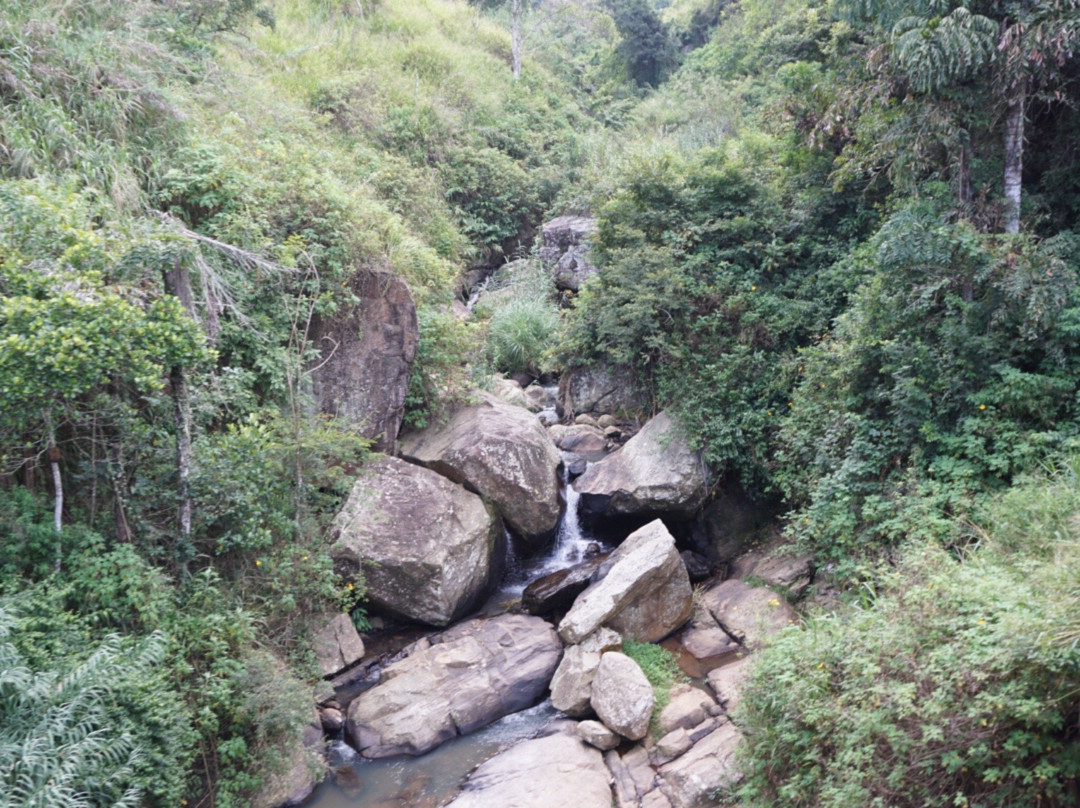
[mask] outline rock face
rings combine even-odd
[[[732,577],[747,578],[752,576],[761,580],[769,586],[786,591],[794,596],[801,596],[812,582],[814,571],[813,558],[809,555],[798,555],[781,552],[771,548],[756,548],[733,560],[731,567]]]
[[[690,515],[703,503],[707,494],[708,482],[704,465],[697,451],[692,450],[667,413],[660,413],[650,421],[618,451],[591,465],[585,473],[572,484],[581,495],[581,507],[584,513],[594,516],[617,516],[662,513]]]
[[[391,272],[364,270],[357,273],[350,288],[359,301],[353,305],[343,306],[337,313],[328,317],[317,316],[312,320],[311,339],[322,355],[313,363],[311,377],[318,412],[334,415],[356,425],[364,436],[375,440],[377,450],[393,451],[403,416],[411,369],[419,341],[419,332],[416,305],[405,281]]]
[[[431,638],[408,656],[384,669],[381,683],[359,695],[349,706],[346,727],[347,737],[364,757],[377,758],[400,754],[420,755],[457,735],[466,735],[508,714],[526,708],[540,700],[560,660],[563,648],[553,629],[543,619],[521,615],[503,615],[495,618],[470,620]]]
[[[291,808],[302,804],[310,797],[316,787],[326,775],[327,769],[322,728],[317,713],[313,713],[313,721],[305,726],[300,742],[287,750],[288,756],[282,766],[273,771],[250,801],[251,808]]]
[[[363,658],[365,651],[363,642],[349,616],[345,614],[338,614],[330,620],[315,635],[313,644],[319,664],[324,676],[331,676]]]
[[[647,734],[655,700],[652,688],[638,664],[629,657],[619,652],[606,652],[602,657],[592,684],[591,706],[605,726],[622,736],[631,740],[640,740]]]
[[[554,266],[556,286],[560,289],[578,291],[583,281],[598,270],[588,261],[589,243],[596,229],[595,218],[580,216],[563,216],[549,221],[542,226],[542,246],[540,250],[540,256],[545,265]]]
[[[331,550],[336,569],[347,577],[356,577],[362,563],[368,598],[377,609],[439,627],[464,614],[484,595],[499,564],[501,533],[498,519],[487,509],[481,498],[432,471],[387,456],[367,466],[370,473],[357,481],[334,525],[339,537]]]
[[[586,745],[576,737],[566,734],[557,734],[520,743],[482,764],[468,779],[464,792],[450,803],[448,808],[552,808],[556,806],[573,806],[577,808],[611,808],[611,794],[608,782],[609,777],[600,752]]]
[[[791,606],[777,593],[765,587],[752,587],[740,579],[730,579],[708,589],[702,596],[702,603],[727,633],[748,647],[757,647],[766,642],[769,637],[796,621],[797,617]]]
[[[689,618],[692,610],[692,592],[685,567],[676,549],[674,539],[660,520],[655,520],[631,534],[603,563],[596,573],[604,576],[579,595],[559,626],[559,634],[567,643],[578,643],[603,624],[630,639],[649,642],[661,639],[675,630]]]
[[[645,410],[645,397],[638,393],[632,372],[627,368],[610,366],[602,363],[568,369],[560,378],[557,405],[562,416],[572,418],[580,413],[609,414],[636,414]]]
[[[549,537],[556,528],[560,514],[558,469],[562,459],[547,433],[534,416],[525,409],[511,405],[488,393],[476,393],[478,403],[458,409],[447,424],[433,427],[403,439],[401,449],[403,455],[477,491],[492,502],[512,529],[528,542],[538,543]]]
[[[752,503],[746,495],[736,489],[718,491],[715,496],[696,518],[693,529],[695,541],[712,564],[724,564],[748,549],[753,543],[756,536],[772,517],[770,512]]]
[[[737,775],[733,760],[734,752],[739,740],[738,730],[728,721],[721,725],[696,743],[684,754],[659,769],[659,775],[664,784],[663,789],[668,796],[673,808],[704,808],[715,803],[712,798],[713,793],[728,788],[736,781]]]

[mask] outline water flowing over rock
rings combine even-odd
[[[580,494],[583,511],[595,517],[670,513],[688,516],[704,503],[708,489],[708,480],[704,464],[697,451],[692,450],[672,419],[665,413],[659,413],[619,450],[592,465],[573,484]]]
[[[753,587],[740,579],[729,579],[706,590],[701,599],[703,604],[727,633],[748,647],[758,647],[779,631],[796,622],[797,617],[793,609],[781,595],[765,587]]]
[[[559,380],[558,405],[561,415],[571,419],[581,413],[606,414],[637,414],[646,411],[646,403],[643,395],[639,393],[632,372],[627,368],[598,363],[569,369],[563,373]]]
[[[320,667],[324,676],[331,676],[363,658],[365,651],[363,642],[349,616],[345,614],[338,614],[328,621],[315,635],[313,644]]]
[[[486,393],[476,393],[477,403],[459,408],[445,425],[437,425],[403,438],[400,451],[403,455],[477,491],[493,503],[512,530],[531,543],[539,543],[551,536],[557,526],[560,513],[558,474],[561,457],[546,431],[531,413]]]
[[[597,573],[604,576],[582,593],[559,625],[560,636],[568,643],[578,643],[602,625],[610,628],[631,639],[650,642],[661,639],[681,626],[690,616],[692,609],[692,591],[686,569],[676,549],[674,539],[660,520],[655,520],[631,534],[603,563]]]
[[[631,740],[640,740],[647,734],[655,700],[652,688],[641,669],[633,659],[619,652],[607,652],[602,656],[592,684],[591,706],[605,726],[622,736]]]
[[[522,609],[528,613],[535,615],[544,615],[569,609],[578,595],[582,593],[591,583],[593,574],[607,556],[601,555],[572,567],[552,573],[537,579],[527,586],[522,595]]]
[[[550,625],[540,618],[522,615],[503,615],[495,618],[470,620],[433,637],[408,656],[384,669],[381,683],[359,695],[349,706],[346,726],[347,738],[364,757],[377,758],[400,754],[419,755],[458,735],[466,735],[508,714],[528,707],[541,699],[561,658],[562,646]]]
[[[405,281],[391,272],[364,270],[357,273],[350,288],[359,301],[342,307],[333,316],[314,316],[310,334],[312,343],[320,352],[320,358],[312,364],[311,379],[318,412],[334,415],[358,426],[362,435],[375,440],[375,449],[392,452],[401,426],[412,365],[420,341],[416,305]]]
[[[542,225],[542,245],[540,251],[540,256],[545,265],[554,266],[556,287],[560,289],[578,291],[584,280],[596,272],[597,268],[588,261],[590,241],[596,229],[596,219],[583,216],[561,216]]]
[[[610,808],[611,800],[608,774],[601,753],[572,735],[560,733],[520,743],[482,764],[470,777],[463,793],[450,803],[448,808],[553,808],[557,806],[572,806],[576,808]]]
[[[338,538],[331,551],[337,569],[347,577],[355,577],[362,568],[368,598],[377,609],[439,627],[466,613],[485,594],[499,565],[501,534],[499,520],[488,510],[481,498],[433,471],[387,456],[366,466],[369,473],[357,481],[334,525]]]

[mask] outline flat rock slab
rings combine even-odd
[[[660,520],[655,520],[632,534],[605,560],[596,574],[604,576],[579,595],[559,626],[559,634],[568,643],[578,643],[603,624],[630,639],[648,642],[656,641],[673,632],[687,620],[692,610],[692,591],[686,569],[676,549],[674,539]]]
[[[526,708],[540,701],[562,656],[562,646],[554,630],[543,619],[524,615],[502,615],[495,618],[470,620],[418,644],[415,652],[384,669],[380,683],[361,694],[349,705],[346,732],[351,743],[364,757],[378,758],[401,754],[420,755],[455,736],[468,734],[506,715]]]
[[[743,685],[749,676],[753,665],[752,657],[745,657],[737,661],[711,671],[707,677],[708,684],[716,696],[718,702],[729,712],[737,706]]]
[[[729,579],[706,590],[701,599],[703,604],[727,633],[748,647],[757,647],[767,642],[768,638],[797,621],[797,614],[781,595],[765,587],[752,587],[740,579]]]
[[[491,394],[476,391],[473,395],[476,403],[457,409],[445,425],[434,425],[421,432],[405,436],[400,443],[402,455],[478,492],[491,501],[511,529],[529,543],[538,544],[550,537],[557,526],[561,510],[559,495],[558,474],[561,456],[545,429],[526,409],[512,405]]]
[[[469,778],[463,792],[449,804],[449,808],[555,808],[560,805],[576,808],[611,808],[611,795],[608,773],[600,751],[567,734],[557,734],[520,743],[480,765]]]
[[[650,420],[639,432],[617,451],[590,466],[573,484],[581,496],[581,507],[584,514],[593,518],[665,513],[689,516],[704,503],[708,488],[706,469],[699,453],[691,448],[684,435],[665,411]]]
[[[365,475],[357,480],[341,512],[335,517],[334,528],[338,537],[331,550],[336,570],[349,580],[363,578],[368,598],[377,610],[436,626],[443,626],[467,613],[489,589],[499,561],[501,523],[479,497],[435,472],[391,457],[384,457],[365,466]]]

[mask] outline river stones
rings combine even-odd
[[[708,718],[710,709],[716,706],[715,700],[702,690],[687,684],[677,684],[669,691],[669,702],[661,711],[657,721],[659,733],[666,734],[679,729],[688,730],[699,725]]]
[[[320,668],[324,676],[331,676],[348,667],[363,658],[365,651],[363,642],[349,616],[345,614],[338,614],[328,621],[314,636],[313,645]]]
[[[377,610],[440,627],[467,613],[487,591],[500,561],[497,557],[502,536],[499,520],[488,510],[481,498],[433,471],[387,456],[365,466],[368,473],[357,481],[333,526],[339,537],[331,549],[336,569],[348,578],[357,578],[362,568],[368,600]]]
[[[675,546],[674,539],[660,520],[655,520],[631,534],[603,563],[596,574],[604,576],[579,595],[559,626],[559,634],[566,643],[578,643],[603,624],[629,639],[649,642],[661,639],[677,629],[688,619],[692,611],[692,591],[686,569]]]
[[[524,615],[503,615],[489,619],[477,619],[464,622],[417,645],[417,650],[383,670],[381,683],[359,695],[349,706],[346,725],[347,738],[365,758],[378,758],[401,754],[420,755],[455,736],[468,734],[510,713],[529,707],[541,699],[562,656],[562,646],[553,628],[542,619]]]
[[[753,648],[764,644],[770,637],[798,620],[794,610],[781,595],[766,587],[753,587],[740,579],[729,579],[706,590],[701,597],[702,603],[726,632],[745,646]]]
[[[463,791],[447,808],[552,808],[556,806],[573,806],[577,808],[610,808],[611,798],[608,773],[600,751],[588,746],[573,735],[560,733],[520,743],[483,763],[470,776]]]
[[[688,517],[704,503],[708,490],[708,480],[704,464],[698,452],[694,451],[669,415],[663,412],[652,419],[620,449],[591,465],[584,474],[572,483],[581,496],[582,514],[593,518],[668,513]]]
[[[412,364],[420,340],[416,305],[405,281],[391,272],[366,269],[357,272],[349,285],[356,302],[341,307],[331,316],[314,315],[311,326],[311,342],[321,353],[313,362],[310,373],[312,388],[318,410],[356,425],[362,435],[375,440],[375,449],[393,451],[403,417]]]
[[[535,417],[524,408],[514,406],[488,393],[476,392],[475,403],[457,409],[445,425],[437,425],[403,438],[401,444],[402,455],[478,492],[492,502],[512,530],[535,547],[549,538],[557,527],[560,511],[558,473],[561,457],[551,439]]]
[[[614,749],[620,745],[622,738],[599,721],[587,720],[579,723],[577,728],[580,736],[586,743],[602,751]]]
[[[613,651],[603,654],[592,682],[590,704],[603,724],[613,731],[630,740],[640,740],[647,734],[655,700],[653,689],[639,666],[634,660],[622,653]]]
[[[590,711],[590,701],[592,693],[592,683],[602,655],[605,651],[622,649],[622,638],[615,632],[602,627],[578,644],[567,647],[551,682],[551,700],[554,707],[572,717],[582,717]]]

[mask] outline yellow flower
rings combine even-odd
[[[304,562],[305,561],[309,560],[309,556],[307,555],[306,554],[303,558]]]
[[[756,291],[757,288],[756,285],[754,285],[751,287],[751,291]]]
[[[818,664],[818,669],[822,669],[824,667],[824,663],[823,662]]]
[[[774,598],[769,601],[769,605],[774,606],[779,606],[779,600]]]
[[[986,405],[984,404],[980,404],[979,406],[979,410],[984,410],[986,409]]]
[[[354,585],[352,583],[348,583],[347,585],[347,589],[351,591],[352,590],[354,589]]]
[[[983,619],[979,619],[978,621],[978,625],[980,625],[980,626],[985,624],[985,620]]]
[[[256,560],[255,564],[257,565],[255,566],[261,566],[261,560]]]

